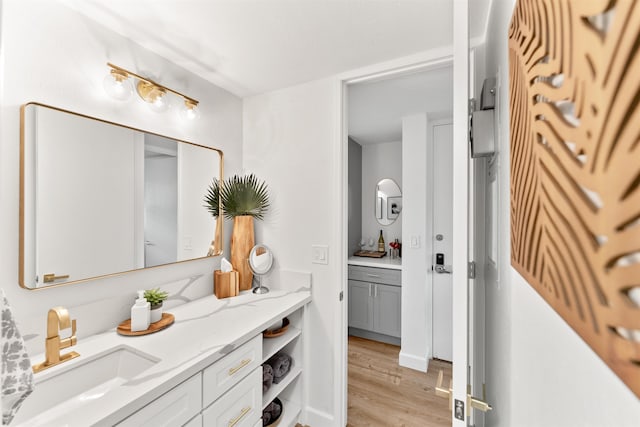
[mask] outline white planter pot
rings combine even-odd
[[[162,305],[157,306],[159,307],[150,310],[150,323],[154,323],[158,321],[162,318],[163,308],[162,310]]]

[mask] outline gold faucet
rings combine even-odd
[[[59,306],[50,309],[48,313],[47,328],[47,337],[45,343],[45,361],[32,367],[35,374],[36,373],[79,356],[77,352],[74,351],[61,355],[59,350],[75,345],[77,341],[75,334],[76,332],[76,319],[70,320],[69,312],[66,308]],[[59,335],[59,330],[70,328],[72,329],[71,336],[61,339]]]

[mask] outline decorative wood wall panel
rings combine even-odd
[[[640,53],[640,0],[518,0],[514,11],[509,32],[510,90],[511,253],[512,264],[545,299],[640,398]]]

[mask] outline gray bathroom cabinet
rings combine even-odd
[[[401,333],[401,271],[398,270],[349,265],[348,296],[348,316],[349,334],[352,335],[399,345]]]

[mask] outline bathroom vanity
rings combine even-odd
[[[257,295],[247,291],[236,297],[223,299],[210,296],[170,309],[176,320],[172,326],[158,333],[135,337],[120,336],[113,330],[80,341],[73,348],[81,356],[35,375],[36,390],[25,402],[11,426],[185,426],[191,427],[210,426],[261,426],[262,409],[278,396],[284,405],[279,426],[295,426],[304,404],[300,377],[303,370],[302,335],[306,306],[312,299],[307,282],[289,291],[276,290],[264,295]],[[279,384],[275,384],[262,396],[262,363],[282,349],[293,358],[291,370]],[[276,338],[263,338],[262,331],[286,316],[291,321],[286,333]],[[111,373],[100,379],[100,372]]]
[[[401,260],[387,258],[375,259],[369,258],[351,257],[348,261],[348,317],[349,335],[400,345],[401,329]]]

